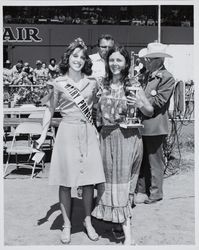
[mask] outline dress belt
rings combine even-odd
[[[71,117],[63,117],[61,122],[72,124],[84,124],[88,123],[88,121],[84,119]]]
[[[87,121],[83,119],[77,118],[78,119],[68,117],[64,117],[61,122],[62,122],[66,124],[84,125],[85,125],[85,134],[86,132],[85,136],[85,140],[82,140],[82,136],[81,135],[82,131],[82,127],[78,128],[78,137],[79,147],[80,155],[82,158],[86,158],[88,155],[88,121]]]

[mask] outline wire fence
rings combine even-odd
[[[181,143],[180,139],[182,136],[182,130],[184,126],[188,126],[189,124],[194,122],[194,84],[192,81],[191,84],[185,84],[185,108],[183,112],[180,112],[175,108],[171,114],[170,112],[170,120],[171,124],[170,131],[169,135],[166,137],[163,146],[165,161],[165,177],[167,177],[175,174],[179,172],[182,158],[181,149],[182,151],[182,141]],[[187,140],[187,144],[188,142],[190,147],[194,147],[194,136],[189,143]],[[174,105],[175,107],[175,102]]]

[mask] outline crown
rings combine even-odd
[[[71,43],[70,43],[69,47],[76,47],[80,45],[82,48],[87,49],[87,47],[84,42],[82,38],[79,37],[77,38]]]

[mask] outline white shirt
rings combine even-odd
[[[102,59],[98,52],[97,54],[93,54],[89,56],[93,64],[92,69],[92,76],[93,76],[98,79],[100,78],[104,78],[105,76],[105,62],[103,58]]]

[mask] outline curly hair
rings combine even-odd
[[[84,66],[81,71],[83,73],[89,76],[90,75],[92,74],[92,62],[89,56],[88,55],[87,48],[82,39],[78,38],[77,38],[67,47],[66,51],[62,57],[61,58],[61,62],[60,60],[59,67],[60,71],[62,74],[66,74],[67,71],[68,73],[69,67],[69,58],[70,56],[76,48],[80,48],[82,50],[85,57],[85,62]]]
[[[107,54],[105,64],[106,62],[106,69],[107,75],[106,80],[109,82],[113,77],[113,75],[110,69],[109,64],[109,59],[111,55],[115,52],[119,52],[120,54],[124,56],[125,60],[125,67],[122,71],[121,69],[121,81],[127,82],[126,81],[128,78],[129,71],[131,64],[130,56],[127,50],[122,46],[117,47],[117,46],[110,49]]]

